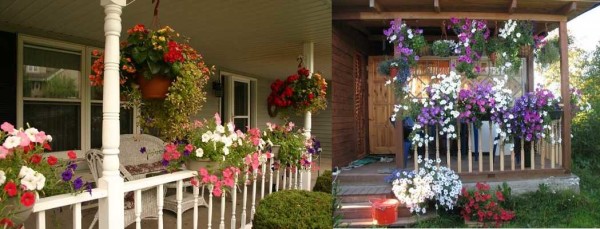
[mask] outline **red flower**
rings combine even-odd
[[[4,219],[0,220],[0,225],[4,225],[7,228],[12,228],[14,225],[12,221],[8,218],[2,218]]]
[[[20,201],[25,207],[29,207],[33,205],[35,202],[35,196],[33,192],[25,192],[22,196]]]
[[[40,163],[42,158],[41,155],[37,154],[34,155],[30,158],[30,162],[34,164],[36,164]]]
[[[302,69],[298,69],[298,75],[308,76],[310,73],[310,71],[309,70],[305,68],[300,68]]]
[[[50,145],[46,142],[46,143],[43,144],[43,148],[49,151],[51,151],[52,150]]]
[[[77,159],[77,155],[74,151],[70,150],[72,151],[68,151],[67,154],[69,158],[69,159],[73,160]]]
[[[142,24],[138,24],[136,25],[132,28],[127,30],[127,33],[130,34],[137,32],[142,32],[146,33],[147,32],[144,25]]]
[[[312,100],[314,97],[313,93],[310,93],[308,96],[309,100]]]
[[[499,201],[503,201],[505,200],[503,195],[502,192],[498,191],[496,192],[496,196],[498,200]]]
[[[58,159],[54,156],[53,157],[52,155],[47,158],[47,163],[50,165],[55,165],[57,163]]]
[[[299,79],[299,76],[296,74],[288,76],[287,81],[289,83],[291,83]]]
[[[8,181],[10,182],[7,182],[4,188],[4,191],[7,193],[9,197],[12,197],[16,195],[17,193],[16,185],[12,181]]]
[[[292,88],[288,86],[288,87],[285,88],[283,94],[283,95],[288,97],[292,96],[294,92]]]
[[[163,56],[165,62],[170,63],[179,62],[183,62],[184,60],[184,58],[182,54],[182,51],[178,43],[174,41],[169,41],[168,44],[168,52],[166,52]]]
[[[193,186],[197,187],[199,184],[198,180],[196,178],[192,178],[190,181]]]

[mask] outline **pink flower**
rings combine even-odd
[[[8,133],[12,133],[14,130],[14,126],[11,124],[7,122],[4,122],[0,127],[2,130]]]
[[[175,152],[177,149],[176,145],[172,143],[170,143],[166,146],[165,147],[165,151],[169,153]]]
[[[42,143],[46,141],[47,137],[44,131],[42,131],[38,132],[35,136],[35,142],[40,143]]]
[[[190,181],[190,182],[193,186],[198,187],[199,183],[199,182],[196,178],[192,178]]]
[[[23,147],[29,146],[30,142],[30,140],[28,136],[24,132],[20,132],[17,135],[20,139],[21,137],[20,146]]]
[[[201,168],[200,167],[199,172],[202,177],[208,176],[208,172],[206,168]]]
[[[9,152],[10,151],[3,146],[0,146],[0,159],[4,159]]]
[[[218,177],[214,175],[210,175],[208,178],[208,179],[210,183],[217,183],[218,181]]]
[[[216,124],[219,125],[221,125],[221,118],[219,114],[217,113],[215,113],[215,116],[214,116]]]
[[[192,152],[194,148],[194,146],[190,144],[187,144],[185,147],[185,149],[189,151],[190,152]]]
[[[222,193],[221,184],[220,182],[216,182],[214,185],[213,190],[213,195],[218,196],[216,197],[220,197]]]

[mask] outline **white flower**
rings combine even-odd
[[[202,135],[202,142],[206,143],[206,142],[210,141],[210,139],[212,135],[213,134],[209,133],[211,131],[207,132],[203,134]]]
[[[268,138],[266,143],[270,146],[273,146],[274,145],[272,141],[269,139]]]
[[[229,148],[225,147],[224,146],[223,151],[224,155],[228,155],[229,153]]]
[[[521,37],[521,33],[516,33],[516,37],[519,38]]]
[[[408,38],[411,39],[413,38],[413,34],[408,34]]]
[[[389,37],[389,39],[390,43],[396,40],[397,37],[394,33],[393,35]]]
[[[204,152],[202,148],[199,148],[195,150],[195,153],[196,157],[201,158],[203,157]]]
[[[4,175],[6,175],[4,171],[0,170],[0,186],[4,184],[6,180],[6,176]]]
[[[39,131],[35,128],[27,128],[29,129],[25,130],[25,133],[28,137],[30,141],[35,142],[36,138],[35,137],[37,133],[38,135]]]
[[[7,149],[11,149],[20,145],[21,141],[21,138],[17,136],[8,136],[3,144],[3,146]]]
[[[220,125],[219,124],[216,128],[215,132],[218,133],[225,133],[225,130],[224,126]]]
[[[52,142],[52,136],[50,135],[46,135],[46,139],[48,142]]]
[[[44,175],[41,173],[36,173],[35,175],[36,181],[37,179],[36,186],[38,191],[40,191],[44,188],[46,179]]]
[[[222,143],[224,143],[225,147],[230,147],[233,143],[232,139],[228,137],[222,137],[221,140]]]
[[[233,122],[229,122],[228,124],[227,122],[227,125],[229,132],[235,132],[235,124],[234,126]],[[272,129],[271,130],[272,132]]]

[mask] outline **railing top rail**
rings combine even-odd
[[[48,197],[37,200],[33,208],[34,213],[56,208],[61,207],[68,206],[73,204],[85,202],[103,198],[107,197],[107,191],[103,189],[96,188],[92,190],[91,194],[87,192],[81,193],[76,195],[70,194],[65,194]]]
[[[123,191],[126,192],[143,189],[148,188],[181,180],[193,177],[197,175],[197,171],[191,171],[188,170],[184,171],[180,171],[172,173],[161,175],[130,181],[124,183],[124,187]]]

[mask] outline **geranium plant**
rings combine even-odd
[[[455,67],[457,71],[465,74],[469,78],[475,78],[482,68],[476,63],[479,61],[485,50],[485,45],[490,33],[489,29],[487,27],[487,21],[483,20],[464,19],[462,20],[455,18],[451,18],[451,26],[457,35],[458,37],[458,43],[457,48],[459,53],[458,62]]]
[[[204,88],[213,69],[206,65],[202,56],[193,49],[185,39],[168,26],[154,31],[147,28],[139,23],[127,31],[128,35],[127,40],[121,43],[120,64],[121,89],[128,101],[126,107],[136,107],[140,109],[139,125],[146,133],[151,131],[165,141],[171,141],[184,138],[187,128],[191,125],[189,117],[201,109],[202,103],[206,100]],[[148,81],[156,78],[170,81],[168,89],[164,100],[143,97],[139,89],[144,87]],[[104,78],[104,54],[96,50],[92,54],[97,57],[92,66],[93,74],[89,76],[92,86],[102,86]],[[176,126],[181,128],[172,128]]]
[[[209,190],[212,190],[212,194],[217,197],[221,197],[221,196],[226,194],[227,191],[231,192],[235,187],[235,180],[236,176],[240,174],[240,169],[235,167],[226,167],[222,171],[211,174],[206,168],[201,168],[199,171],[198,176],[190,180],[191,184],[195,186],[205,185],[209,186]],[[218,177],[216,174],[222,175]]]
[[[423,159],[419,155],[418,162],[420,165],[418,171],[398,171],[395,175],[391,177],[393,186],[392,191],[399,200],[409,208],[411,212],[426,214],[428,201],[435,201],[436,210],[440,205],[446,210],[452,210],[457,202],[462,187],[462,183],[456,173],[452,170],[443,166],[437,166],[433,163],[440,163],[440,160],[435,161],[431,159]]]
[[[476,221],[482,223],[484,227],[489,227],[491,226],[500,227],[503,223],[511,221],[515,216],[514,212],[508,210],[503,207],[503,203],[505,202],[505,196],[502,189],[498,188],[497,190],[491,190],[489,184],[481,183],[476,183],[476,190],[468,190],[464,187],[459,199],[459,203],[461,207],[461,216],[467,221]]]
[[[5,122],[1,125],[0,140],[1,144],[0,149],[0,227],[4,226],[13,227],[23,223],[24,218],[16,218],[20,212],[30,210],[36,201],[36,194],[43,197],[72,192],[76,194],[87,190],[91,192],[91,183],[83,181],[81,177],[76,177],[74,171],[77,167],[75,160],[77,156],[73,151],[68,151],[69,161],[61,160],[51,155],[46,157],[43,151],[51,149],[49,144],[52,140],[52,136],[47,134],[32,127],[25,129],[21,128],[17,129],[10,123]]]
[[[307,68],[299,68],[296,74],[288,76],[286,80],[282,80],[278,79],[271,84],[271,93],[268,97],[269,115],[275,117],[278,111],[283,111],[283,115],[285,118],[292,114],[304,115],[304,113],[308,111],[315,112],[326,109],[327,103],[326,94],[327,88],[327,84],[324,78],[318,73],[313,73],[312,76]],[[271,107],[276,107],[274,112]]]
[[[400,19],[396,19],[391,21],[390,22],[390,27],[383,32],[389,42],[394,44],[395,56],[399,58],[408,62],[410,66],[415,66],[419,58],[417,53],[422,48],[427,45],[426,41],[423,35],[423,29],[414,29],[410,28]]]
[[[276,145],[280,146],[277,157],[280,163],[284,165],[296,165],[300,163],[300,160],[304,152],[306,151],[305,144],[306,137],[304,135],[302,131],[294,130],[295,126],[293,122],[288,122],[283,125],[279,125],[272,123],[267,123],[267,129],[263,133],[263,139],[267,144],[271,146]]]

